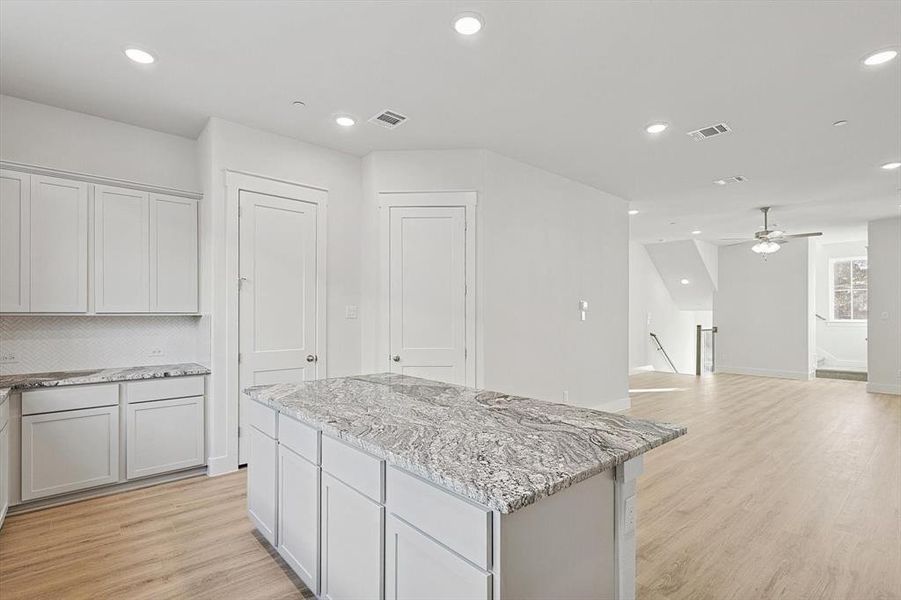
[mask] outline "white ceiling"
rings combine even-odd
[[[5,0],[0,4],[0,87],[2,93],[195,138],[210,114],[359,155],[378,149],[487,148],[628,198],[642,212],[632,219],[634,240],[685,239],[696,227],[707,240],[749,234],[760,224],[755,207],[773,204],[775,220],[789,232],[823,228],[840,239],[859,237],[867,219],[898,214],[901,171],[885,172],[878,165],[901,158],[901,60],[868,70],[859,60],[873,50],[901,45],[901,2],[371,2],[24,2]],[[450,28],[454,14],[474,10],[484,15],[485,29],[474,38],[461,38]],[[385,107],[408,115],[411,120],[392,132],[364,122]],[[722,120],[734,128],[734,134],[695,143],[683,133]],[[136,67],[121,54],[129,43],[149,48],[160,58],[151,68]],[[350,129],[338,128],[331,119],[336,112],[353,113],[361,123]],[[668,132],[654,138],[643,127],[655,119],[672,123]],[[738,173],[749,178],[747,183],[721,187],[711,181]],[[850,121],[844,128],[830,126],[838,118]],[[293,99],[304,99],[307,108],[293,108]]]

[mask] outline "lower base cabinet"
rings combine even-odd
[[[203,396],[135,403],[127,406],[126,464],[128,480],[198,466],[204,463],[204,441]]]
[[[279,492],[278,503],[279,509],[278,520],[277,551],[312,592],[318,595],[319,591],[320,487],[320,468],[289,449],[284,445],[280,445],[278,451],[278,484]]]
[[[22,500],[29,500],[117,482],[119,477],[119,406],[105,407],[27,415],[22,417]]]
[[[248,458],[247,492],[248,514],[260,533],[273,547],[277,547],[277,530],[276,525],[278,484],[277,480],[278,448],[277,441],[254,427],[248,427],[248,434],[249,460]]]
[[[386,525],[386,600],[490,600],[492,592],[491,574],[483,571],[395,516],[389,514]]]
[[[2,526],[4,520],[9,506],[9,465],[8,463],[10,454],[9,445],[10,426],[3,415],[3,411],[8,405],[0,406],[0,526]]]
[[[321,597],[331,600],[380,600],[382,596],[384,507],[329,475],[324,471],[321,476],[321,524],[322,530]]]

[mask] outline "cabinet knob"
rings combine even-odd
[[[394,355],[391,357],[394,362],[400,362],[401,359],[399,355]]]

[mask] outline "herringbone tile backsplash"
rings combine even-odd
[[[0,316],[0,357],[14,356],[15,362],[0,364],[0,374],[7,374],[190,362],[203,359],[198,353],[203,352],[207,345],[200,337],[209,334],[209,327],[203,327],[199,317],[168,316]]]

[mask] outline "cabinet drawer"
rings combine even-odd
[[[278,437],[279,443],[289,448],[301,456],[316,464],[320,464],[319,440],[319,430],[279,413],[278,418]]]
[[[204,395],[204,385],[203,376],[182,376],[184,377],[162,378],[142,381],[130,382],[126,384],[126,399],[129,404],[147,401],[199,396]]]
[[[255,401],[247,401],[248,411],[248,423],[263,433],[272,438],[277,438],[277,411]]]
[[[22,392],[22,415],[26,415],[98,407],[118,405],[119,385],[114,383],[34,389]]]
[[[340,480],[367,496],[378,502],[384,502],[384,461],[328,436],[322,436],[321,446],[322,468]]]
[[[386,493],[388,510],[439,541],[482,568],[491,569],[491,512],[486,508],[459,497],[395,467],[390,467],[387,472]]]

